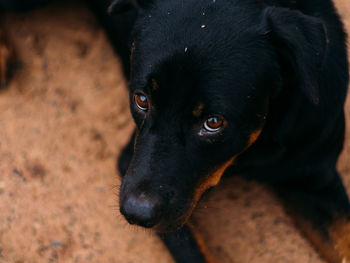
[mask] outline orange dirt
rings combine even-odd
[[[115,169],[115,160],[130,136],[133,126],[128,109],[127,93],[119,62],[105,36],[103,31],[81,2],[60,1],[40,9],[21,14],[5,14],[2,26],[8,34],[21,61],[16,75],[7,90],[0,91],[0,263],[65,262],[138,263],[169,263],[173,262],[166,249],[154,234],[141,229],[129,226],[119,214],[117,204],[117,190],[120,182]],[[201,232],[211,251],[220,262],[227,263],[289,263],[319,263],[323,262],[294,226],[277,199],[263,187],[236,179],[224,179],[225,183],[219,184],[199,206],[195,218]],[[346,184],[350,188],[350,143],[348,143],[339,165]],[[350,31],[350,2],[346,0],[337,0],[338,8]],[[346,112],[350,117],[350,102]]]

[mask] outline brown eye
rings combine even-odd
[[[224,125],[224,121],[223,117],[219,116],[212,116],[208,118],[204,124],[204,129],[210,132],[216,132],[220,130],[223,126]]]
[[[143,111],[147,111],[149,107],[148,99],[147,98],[144,94],[140,93],[135,93],[134,96],[134,100],[136,105],[139,109]]]

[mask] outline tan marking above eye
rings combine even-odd
[[[205,104],[201,103],[192,111],[193,116],[195,117],[199,117],[203,111],[204,107],[204,105]]]
[[[153,77],[151,81],[152,83],[152,90],[154,91],[158,90],[159,86],[157,82]]]

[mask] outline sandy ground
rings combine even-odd
[[[117,204],[117,188],[119,181],[115,168],[115,160],[131,133],[133,126],[128,109],[127,94],[118,59],[114,54],[101,28],[83,4],[61,1],[44,8],[21,14],[6,14],[2,26],[8,32],[18,54],[21,64],[16,76],[7,90],[0,91],[0,263],[69,262],[136,263],[169,263],[173,262],[166,249],[154,234],[141,229],[129,226],[119,214]],[[277,199],[263,187],[235,179],[225,179],[200,205],[194,219],[214,255],[223,263],[245,262],[274,263],[300,262],[304,263],[319,263],[323,262],[294,226]],[[350,143],[348,143],[338,166],[350,191]],[[338,0],[337,4],[347,26],[350,31],[350,1]],[[348,102],[347,113],[350,117],[350,106]]]

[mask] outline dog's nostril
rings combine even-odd
[[[121,212],[125,217],[130,224],[136,224],[145,227],[149,228],[159,223],[161,215],[161,199],[156,196],[147,196],[143,194],[138,195],[130,194],[122,201],[121,208]]]

